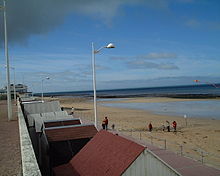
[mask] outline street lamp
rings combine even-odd
[[[16,95],[15,82],[15,67],[9,67],[13,70],[14,80],[13,88],[14,94],[14,99],[16,103]],[[6,70],[7,68],[7,66],[5,65]],[[11,88],[11,86],[9,87]],[[9,90],[11,91],[11,89]]]
[[[110,43],[106,46],[104,46],[100,48],[97,50],[95,50],[94,45],[94,43],[92,43],[92,58],[93,74],[93,82],[94,98],[94,109],[95,125],[96,129],[98,125],[97,124],[97,109],[96,94],[96,76],[95,61],[95,54],[99,53],[103,48],[115,48],[115,46],[111,43]]]
[[[43,79],[42,78],[41,87],[42,90],[41,99],[43,103],[43,81],[45,80],[49,80],[51,78],[47,77]]]
[[[14,78],[13,88],[14,94],[14,99],[16,103],[16,95],[15,82],[15,67],[9,67],[13,70]],[[7,65],[5,65],[6,70],[7,69]],[[11,85],[10,87],[10,93],[11,91]]]
[[[14,87],[13,85],[14,93],[14,100],[16,103],[16,95],[15,82],[16,84],[15,79],[15,67],[9,67],[13,70],[14,78],[14,85],[13,83]]]
[[[4,21],[4,35],[5,41],[4,43],[5,47],[5,51],[6,67],[6,72],[7,88],[7,103],[8,115],[8,119],[9,121],[12,120],[12,109],[11,100],[10,79],[10,71],[8,51],[8,47],[7,34],[7,27],[6,10],[6,5],[5,0],[3,0],[3,8],[1,5],[0,9],[4,10],[3,11]]]

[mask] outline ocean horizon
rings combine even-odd
[[[183,101],[177,102],[155,103],[113,103],[103,104],[105,106],[109,106],[122,108],[126,108],[146,110],[151,111],[152,113],[164,115],[178,116],[182,117],[185,115],[188,117],[199,118],[220,119],[220,100],[216,99],[210,100],[208,98],[220,98],[220,84],[216,84],[217,87],[210,85],[195,85],[173,86],[160,87],[140,88],[114,89],[110,90],[97,90],[97,100],[102,104],[102,100],[109,100],[110,103],[112,99],[113,100],[120,100],[124,98],[141,97],[160,97],[183,98],[193,98],[191,99],[201,98],[201,101]],[[93,90],[89,91],[80,91],[58,92],[44,93],[45,96],[51,96],[74,97],[88,97],[93,98]]]
[[[202,97],[200,98],[205,98],[209,96],[213,97],[218,96],[220,96],[220,84],[214,84],[218,87],[216,87],[212,85],[203,84],[201,85],[190,85],[174,86],[156,87],[136,88],[113,89],[99,90],[95,91],[97,92],[97,98],[110,98],[125,97],[146,96],[170,96],[174,95],[176,96],[180,95],[184,96],[189,95],[193,96],[198,95]],[[73,96],[92,97],[93,95],[93,90],[89,90],[87,91],[78,91],[50,92],[44,93],[44,96]],[[36,93],[33,95],[40,95],[40,93]]]

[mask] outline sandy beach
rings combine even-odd
[[[101,128],[101,122],[106,115],[109,120],[109,130],[112,130],[110,125],[115,124],[115,130],[119,132],[145,142],[153,144],[172,151],[181,154],[191,157],[204,163],[210,165],[220,168],[220,120],[192,118],[187,119],[187,126],[185,119],[182,117],[160,115],[154,114],[150,111],[131,109],[127,109],[111,107],[106,107],[98,103],[98,122]],[[72,98],[54,98],[59,100],[62,106],[69,112],[71,111],[71,107],[74,107],[75,111],[74,113],[76,117],[80,117],[85,122],[94,122],[93,103],[92,99],[88,100],[88,98]],[[161,98],[157,97],[153,98],[135,98],[123,99],[119,101],[111,101],[111,103],[121,102],[126,103],[136,102],[140,103],[155,102],[165,102],[188,101],[192,101],[192,99]],[[177,123],[177,133],[173,132],[173,128],[171,126],[171,132],[163,131],[161,127],[166,121],[167,119],[171,123],[175,120]],[[148,123],[152,121],[153,127],[153,132],[148,132]],[[110,102],[108,101],[102,102],[102,104]]]

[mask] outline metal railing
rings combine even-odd
[[[162,149],[171,151],[179,155],[188,157],[195,160],[200,162],[203,164],[211,165],[212,166],[219,169],[220,167],[220,156],[210,152],[206,152],[206,151],[198,147],[191,146],[188,144],[180,144],[176,142],[170,141],[164,138],[160,138],[152,135],[150,132],[133,130],[131,129],[127,129],[129,130],[118,130],[121,132],[126,135],[128,135],[141,141],[146,142],[150,144],[158,147]]]

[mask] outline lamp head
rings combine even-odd
[[[47,77],[45,78],[48,80],[51,78]]]
[[[108,48],[115,48],[114,44],[110,43],[105,47]]]

